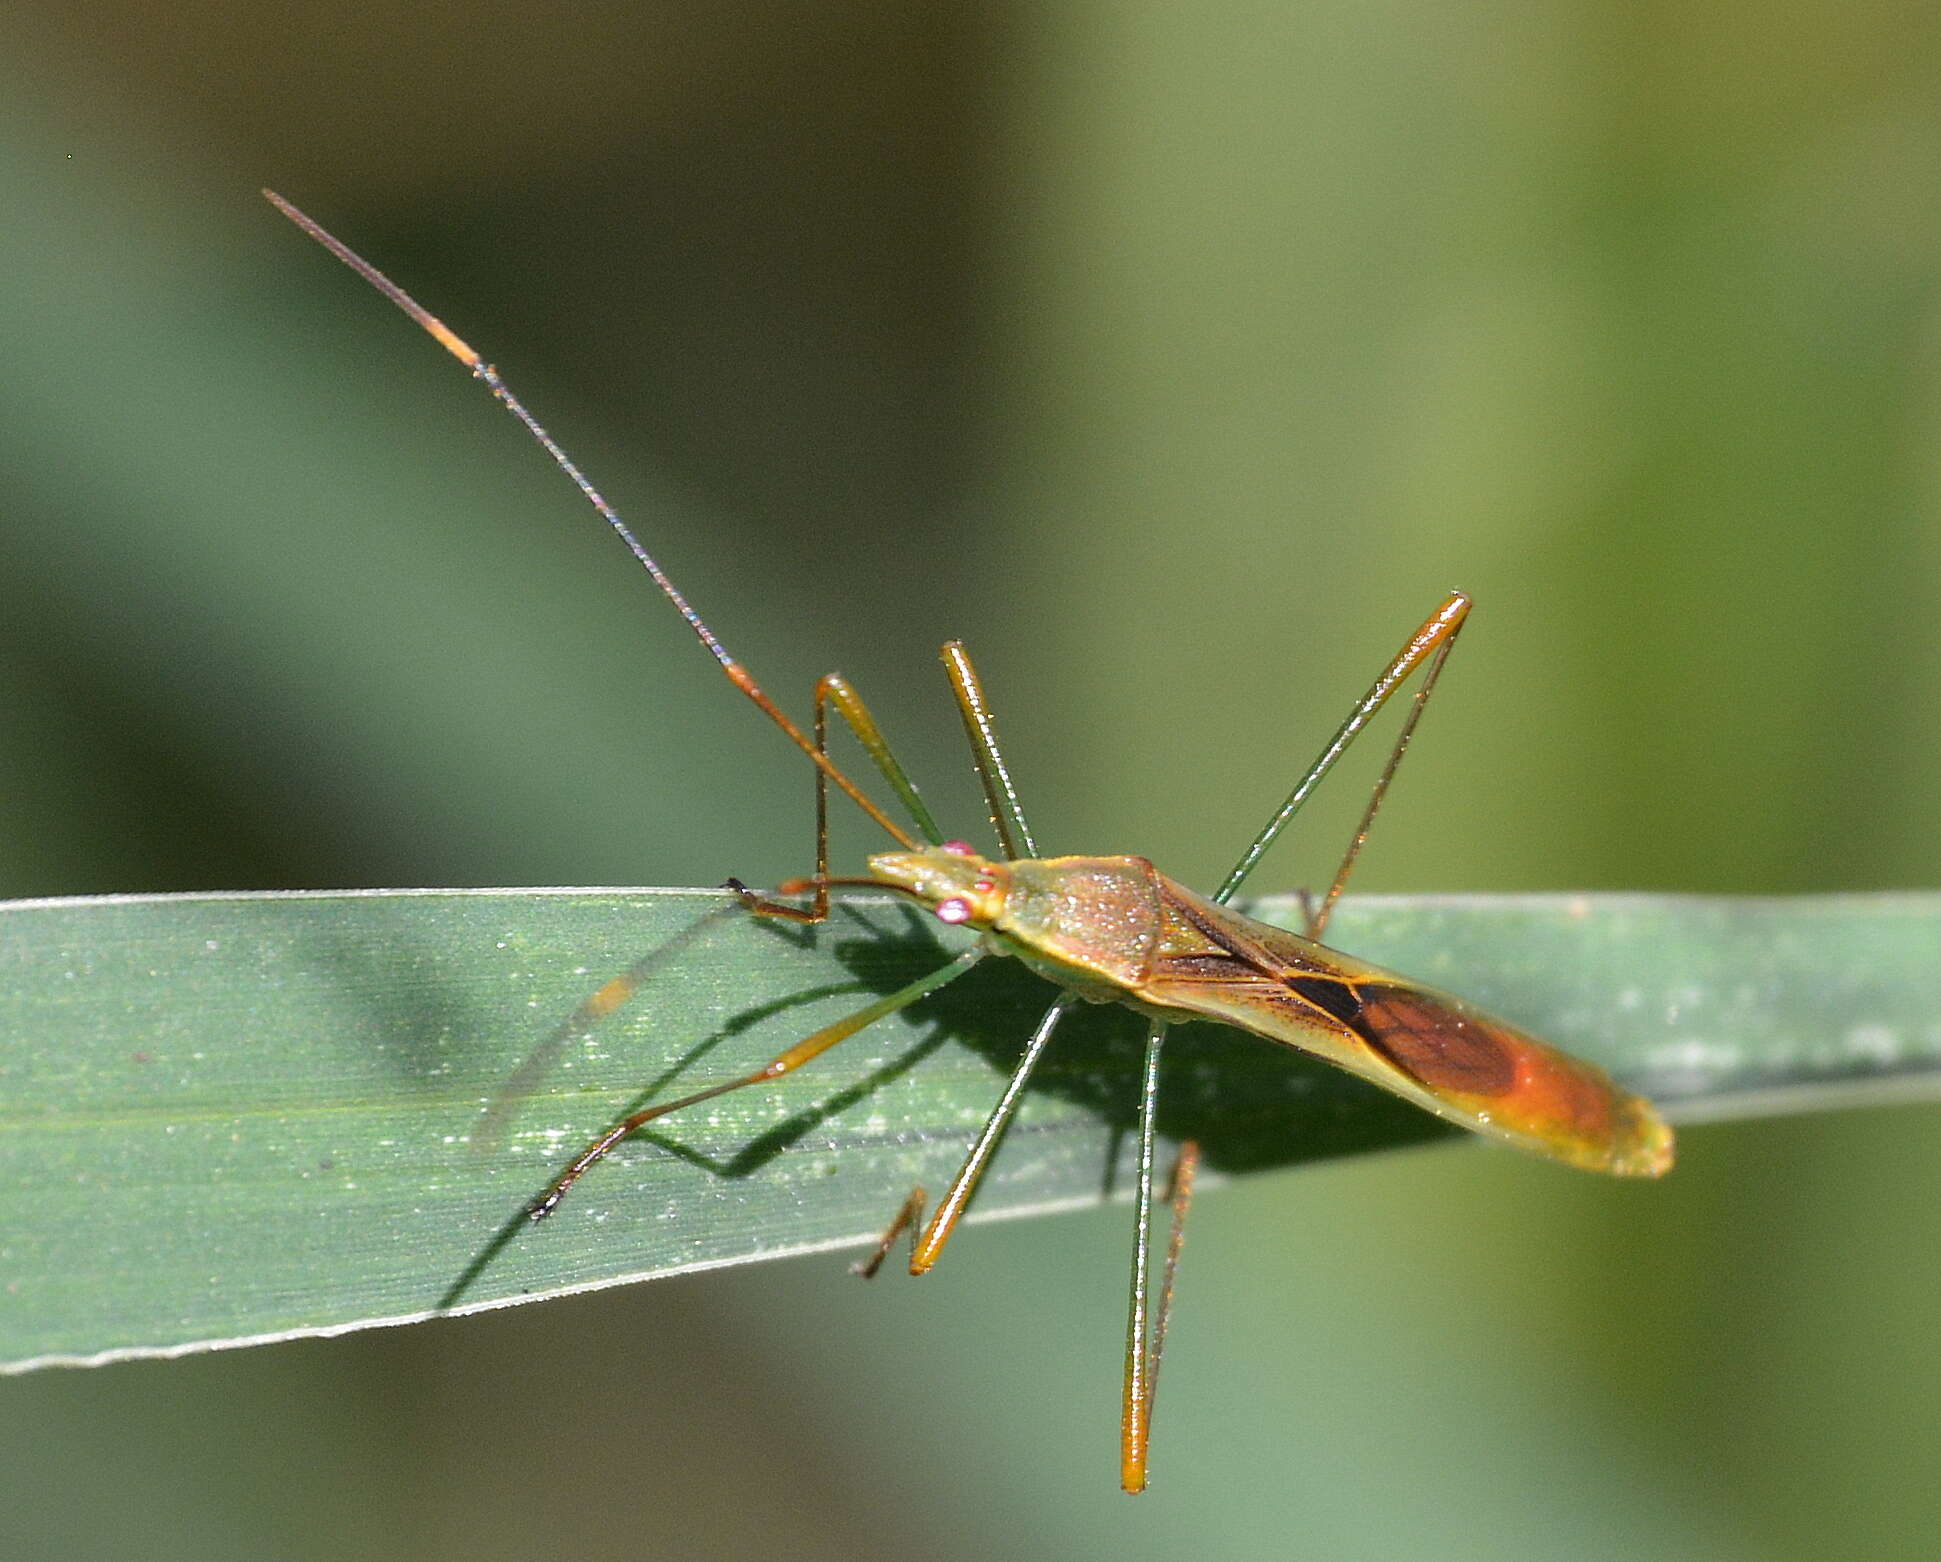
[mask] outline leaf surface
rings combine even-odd
[[[874,1239],[911,1184],[940,1188],[982,1122],[1051,990],[1012,961],[993,961],[787,1079],[716,1099],[653,1125],[589,1174],[552,1219],[535,1226],[521,1212],[583,1143],[649,1093],[688,1092],[748,1071],[805,1034],[948,959],[962,938],[901,904],[855,901],[809,932],[752,923],[712,891],[511,890],[208,895],[23,902],[0,906],[0,1154],[14,1196],[0,1249],[0,1361],[18,1366],[186,1350],[364,1326]],[[1341,907],[1330,941],[1473,1000],[1606,1067],[1683,1122],[1941,1094],[1941,894],[1784,899],[1623,896],[1364,898]],[[1238,1032],[1185,1026],[1169,1050],[1163,1130],[1202,1141],[1210,1170],[1227,1174],[1420,1141],[1445,1132],[1416,1110],[1338,1072]],[[1060,1035],[979,1197],[980,1218],[1086,1205],[1128,1189],[1140,1026],[1116,1007],[1080,1012]],[[617,976],[632,990],[618,1011],[588,1024],[582,1006]],[[1265,901],[1253,913],[1295,926],[1293,903]]]

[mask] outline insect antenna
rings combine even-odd
[[[734,684],[877,824],[905,849],[916,850],[919,844],[880,808],[765,694],[742,664],[732,656],[615,509],[478,352],[382,272],[277,193],[266,189],[262,193],[279,212],[383,295],[469,369],[545,451],[624,544]]]

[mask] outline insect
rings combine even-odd
[[[483,382],[578,487],[733,682],[816,766],[816,872],[765,895],[728,882],[750,914],[814,924],[828,916],[831,889],[856,886],[897,892],[979,939],[943,966],[802,1040],[751,1073],[632,1113],[583,1149],[528,1211],[542,1219],[607,1152],[646,1123],[713,1098],[780,1079],[880,1018],[914,1003],[993,954],[1015,956],[1061,988],[1033,1032],[990,1118],[934,1210],[920,1187],[907,1197],[862,1273],[873,1273],[907,1229],[912,1275],[933,1267],[965,1210],[1061,1020],[1080,1002],[1124,1004],[1146,1020],[1120,1446],[1121,1485],[1130,1493],[1145,1489],[1153,1405],[1198,1150],[1186,1144],[1160,1199],[1155,1128],[1162,1048],[1171,1025],[1212,1019],[1329,1062],[1473,1131],[1584,1169],[1622,1176],[1659,1176],[1672,1164],[1673,1134],[1648,1102],[1618,1088],[1603,1072],[1449,996],[1325,946],[1320,941],[1471,604],[1453,592],[1407,640],[1210,897],[1199,896],[1136,856],[1041,856],[1002,756],[990,707],[968,652],[953,640],[942,654],[1001,850],[992,858],[943,835],[855,688],[833,672],[814,687],[812,736],[793,723],[730,653],[605,498],[475,350],[374,267],[274,192],[264,193],[283,214],[407,314]],[[1299,935],[1237,913],[1229,903],[1325,775],[1397,690],[1419,674],[1411,702],[1331,885]],[[827,809],[831,783],[855,802],[898,847],[870,857],[865,877],[829,873]],[[846,724],[911,819],[912,835],[829,757],[830,711]],[[1155,1212],[1170,1205],[1170,1231],[1155,1274]],[[586,1008],[594,1013],[624,998],[605,989]]]

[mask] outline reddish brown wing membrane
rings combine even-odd
[[[1373,982],[1352,987],[1359,1000],[1359,1012],[1348,1023],[1399,1067],[1430,1089],[1496,1098],[1513,1093],[1518,1086],[1517,1056],[1502,1026],[1475,1016],[1455,1014],[1446,1003],[1433,999],[1419,989],[1383,986]]]
[[[1617,1175],[1658,1176],[1670,1168],[1673,1152],[1672,1134],[1649,1103],[1620,1089],[1600,1070],[1467,1005],[1434,991],[1390,979],[1352,983],[1363,1004],[1351,1028],[1389,1063],[1434,1096],[1439,1115],[1579,1167]]]

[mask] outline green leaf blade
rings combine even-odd
[[[0,1360],[19,1368],[329,1332],[870,1239],[914,1182],[936,1187],[953,1171],[1051,990],[1010,962],[992,962],[796,1076],[724,1097],[657,1124],[589,1174],[552,1219],[534,1226],[521,1212],[576,1150],[650,1089],[688,1091],[744,1073],[805,1034],[948,959],[955,936],[898,904],[850,903],[806,935],[722,915],[716,892],[593,890],[195,896],[29,902],[0,907],[0,1172],[18,1192],[0,1247]],[[1941,1094],[1941,895],[1911,894],[1784,900],[1638,896],[1377,898],[1346,903],[1330,934],[1342,946],[1470,998],[1607,1067],[1683,1120]],[[1193,1025],[1170,1052],[1164,1130],[1203,1141],[1209,1166],[1229,1173],[1418,1141],[1442,1131],[1422,1114],[1337,1072],[1237,1033]],[[1081,1013],[1061,1036],[978,1201],[980,1218],[1091,1204],[1126,1188],[1138,1027],[1111,1009]],[[630,1003],[596,1026],[570,1023],[592,992],[630,970],[643,978]],[[1271,920],[1298,921],[1289,903],[1253,907]],[[552,1042],[546,1068],[520,1067]]]

